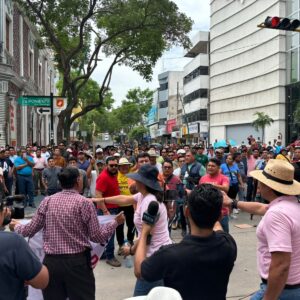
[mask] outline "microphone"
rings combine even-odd
[[[159,209],[159,205],[157,201],[151,201],[149,204],[147,211],[146,210],[143,214],[142,221],[147,224],[153,226],[158,220],[160,215],[158,211]],[[147,237],[147,244],[148,246],[151,242],[151,239],[152,237],[150,233]]]
[[[147,224],[153,226],[157,221],[159,217],[159,212],[158,214],[159,206],[159,205],[157,201],[151,201],[149,204],[147,211],[146,210],[143,214],[142,221]]]

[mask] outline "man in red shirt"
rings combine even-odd
[[[207,166],[207,174],[201,177],[199,184],[208,183],[213,185],[217,188],[226,193],[228,192],[230,186],[228,177],[220,173],[220,167],[221,163],[218,159],[214,158],[211,158],[208,163]],[[222,208],[222,213],[223,217],[220,223],[221,223],[222,226],[224,231],[228,233],[229,231],[229,219],[228,214],[229,212],[227,208]]]
[[[103,198],[120,195],[120,191],[118,182],[117,178],[118,170],[118,162],[116,157],[111,156],[106,159],[107,168],[104,169],[98,177],[96,183],[96,198]],[[113,234],[108,243],[105,250],[106,258],[106,262],[110,265],[114,267],[120,267],[121,263],[117,260],[114,254],[114,240],[115,234]],[[114,204],[107,204],[101,203],[103,204],[98,205],[99,211],[98,209],[98,214],[106,214],[117,215],[119,212],[119,206]]]

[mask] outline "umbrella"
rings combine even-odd
[[[235,141],[231,139],[227,140],[223,139],[221,140],[220,140],[215,143],[214,144],[214,148],[225,147],[229,146],[227,145],[230,144],[231,146],[235,146],[237,145]]]

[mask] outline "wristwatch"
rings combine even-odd
[[[238,209],[238,207],[237,206],[239,201],[235,199],[232,199],[231,208],[234,209]]]

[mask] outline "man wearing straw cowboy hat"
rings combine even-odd
[[[128,178],[125,174],[128,174],[132,165],[126,157],[121,157],[118,163],[118,173],[117,178],[121,195],[131,195]],[[127,231],[127,240],[129,244],[133,244],[134,234],[134,224],[133,220],[134,216],[134,209],[133,205],[123,204],[124,205],[119,205],[121,210],[123,211],[126,219]],[[119,245],[118,255],[122,254],[121,248],[124,244],[124,225],[118,227],[116,231],[117,236],[117,240]]]
[[[286,300],[293,300],[300,299],[300,204],[296,196],[300,194],[300,183],[294,180],[294,167],[288,161],[270,159],[263,171],[258,170],[250,172],[252,177],[258,180],[262,198],[270,204],[251,202],[240,202],[230,199],[224,195],[224,204],[233,208],[238,208],[251,214],[264,215],[257,228],[258,248],[257,254],[258,268],[262,282],[259,290],[251,298],[251,300],[273,300],[277,299]]]

